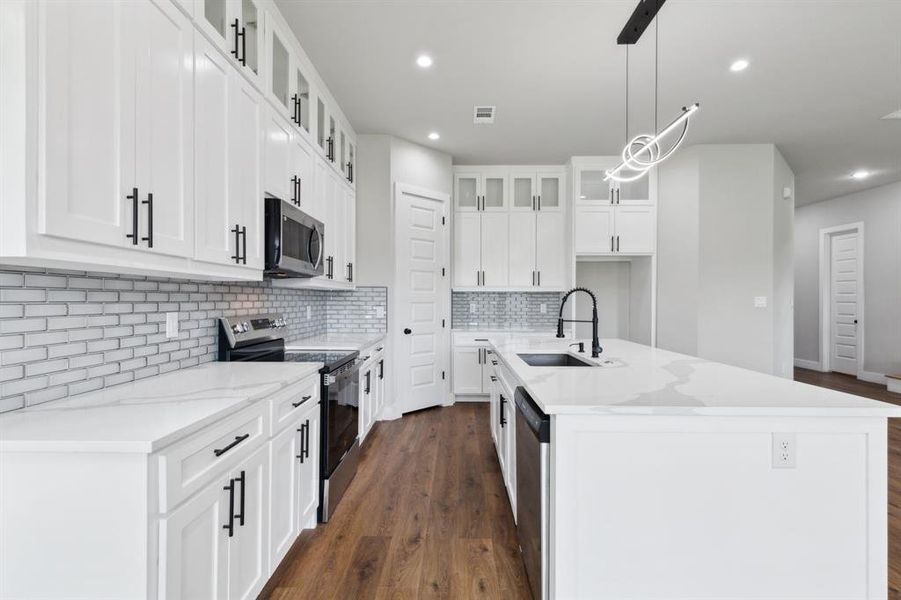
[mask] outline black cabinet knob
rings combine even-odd
[[[409,328],[405,328],[403,332],[404,332],[405,335],[410,335],[412,332],[413,331]]]

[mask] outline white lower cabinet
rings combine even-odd
[[[284,557],[301,531],[315,526],[318,501],[318,457],[320,403],[306,401],[303,413],[272,439],[269,448],[270,473],[269,546],[268,558],[273,569]]]
[[[496,449],[503,480],[509,497],[514,517],[516,519],[516,456],[515,433],[516,423],[514,395],[518,383],[513,379],[509,371],[499,364],[498,359],[490,360],[486,369],[489,374],[488,388],[489,392],[489,400],[490,430]]]
[[[156,600],[230,599],[245,600],[256,598],[302,529],[315,527],[319,493],[319,374],[315,373],[170,443],[126,440],[131,446],[105,451],[103,444],[77,450],[52,448],[0,453],[0,548],[4,557],[0,580],[0,598],[152,598]],[[172,421],[180,423],[177,411],[210,402],[202,398],[170,405]],[[52,547],[57,552],[52,577],[37,556]],[[67,510],[53,514],[37,509],[49,500],[66,503]],[[165,444],[153,453],[146,448],[152,442]]]
[[[474,335],[462,332],[454,332],[452,339],[452,352],[453,356],[452,373],[452,390],[455,395],[482,395],[489,394],[490,373],[488,366],[491,359],[487,338],[480,334]]]
[[[361,446],[374,425],[379,420],[384,405],[386,389],[385,382],[385,357],[384,346],[380,345],[376,347],[364,350],[361,354],[362,365],[360,371],[359,412],[359,439]]]
[[[267,447],[263,445],[231,471],[225,474],[160,521],[160,560],[164,597],[171,599],[218,598],[243,599],[256,597],[268,578],[267,523],[269,481]]]

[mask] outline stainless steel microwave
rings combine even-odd
[[[306,278],[324,275],[324,264],[323,255],[325,231],[323,223],[308,215],[290,203],[279,198],[267,195],[265,199],[265,275],[274,278]]]

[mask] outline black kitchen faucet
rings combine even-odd
[[[597,306],[597,302],[595,294],[586,288],[578,287],[566,292],[561,302],[558,320],[556,338],[564,338],[563,327],[564,322],[592,322],[592,357],[597,359],[602,351],[599,341],[598,330],[599,326]],[[591,298],[593,305],[591,321],[581,320],[567,320],[563,319],[563,314],[564,306],[569,296],[579,291],[587,293]]]

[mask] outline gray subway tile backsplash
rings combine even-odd
[[[540,330],[554,331],[557,323],[557,317],[562,294],[555,292],[453,292],[452,297],[452,326],[456,329],[467,329],[474,330],[485,329]]]
[[[268,282],[194,282],[109,274],[27,269],[0,266],[0,413],[216,360],[218,317],[267,312],[285,314],[289,324],[289,336],[294,338],[333,332],[376,333],[386,331],[387,289],[383,287],[361,287],[351,291],[275,288]],[[165,337],[165,312],[179,313],[179,335],[170,339]]]

